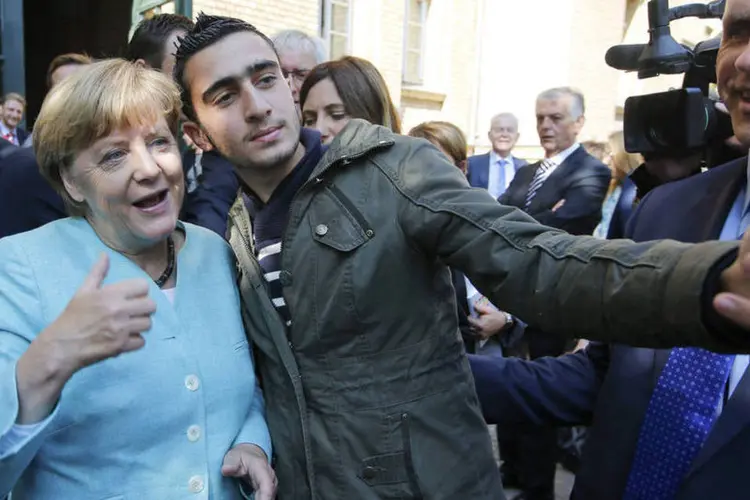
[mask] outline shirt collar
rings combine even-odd
[[[507,157],[504,158],[499,155],[493,150],[491,150],[490,153],[490,165],[497,165],[500,160],[507,160],[512,166],[513,162],[513,157],[510,153]]]
[[[551,161],[557,166],[561,165],[566,159],[580,147],[580,143],[575,143],[565,150],[549,158],[550,162]]]
[[[12,133],[15,137],[16,133],[16,130],[10,130],[1,120],[0,123],[0,134],[5,137],[8,133]]]

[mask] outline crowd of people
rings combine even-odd
[[[83,54],[63,54],[49,64],[48,93],[30,134],[20,128],[26,102],[18,93],[4,96],[0,120],[0,499],[92,498],[325,499],[504,499],[504,485],[520,489],[519,500],[552,500],[560,427],[589,426],[572,497],[578,500],[745,499],[744,468],[750,461],[750,380],[750,236],[743,236],[750,221],[747,156],[643,194],[629,176],[643,160],[625,151],[623,133],[611,133],[608,143],[578,142],[586,114],[585,97],[565,85],[540,92],[534,105],[542,160],[515,157],[519,119],[502,111],[490,120],[488,154],[469,155],[466,136],[453,123],[432,120],[405,131],[380,71],[368,60],[349,56],[329,62],[322,40],[291,29],[269,37],[244,20],[200,14],[196,20],[165,13],[140,22],[124,57],[94,60]],[[739,144],[749,147],[750,0],[729,0],[716,77]],[[496,424],[501,466],[494,457],[487,425]]]

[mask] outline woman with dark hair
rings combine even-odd
[[[340,131],[354,118],[364,119],[374,124],[381,125],[397,133],[401,133],[400,118],[392,101],[385,80],[373,64],[364,59],[348,56],[335,61],[325,62],[315,67],[308,75],[300,90],[300,104],[304,126],[318,130],[321,134],[321,139],[324,144],[329,144]]]

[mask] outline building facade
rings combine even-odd
[[[606,140],[610,133],[622,128],[622,107],[627,96],[657,92],[680,86],[682,78],[674,76],[640,80],[636,76],[611,69],[603,62],[607,48],[620,43],[640,43],[648,41],[648,22],[645,0],[535,0],[531,2],[504,0],[191,0],[192,12],[232,16],[248,20],[269,36],[282,29],[297,29],[325,38],[332,59],[348,54],[370,59],[384,75],[393,99],[401,113],[405,132],[422,121],[439,119],[453,122],[466,133],[470,149],[480,152],[488,149],[487,131],[491,117],[498,112],[509,111],[519,116],[521,137],[517,150],[518,155],[534,158],[541,156],[535,125],[534,100],[540,91],[554,86],[573,86],[584,92],[587,102],[586,123],[580,139]],[[720,21],[682,20],[672,24],[673,35],[678,41],[692,45],[720,32]],[[671,6],[687,3],[691,0],[671,0]],[[173,1],[161,8],[174,11]],[[160,2],[151,0],[151,7]]]

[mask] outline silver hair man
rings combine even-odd
[[[541,145],[545,152],[545,157],[549,158],[560,153],[573,146],[577,141],[577,137],[585,123],[585,103],[583,94],[579,91],[570,87],[560,87],[547,90],[539,94],[536,103],[536,113],[537,129]]]
[[[295,103],[299,109],[299,91],[305,78],[313,68],[319,64],[328,60],[328,52],[325,42],[318,37],[309,35],[299,30],[284,30],[273,36],[272,41],[279,56],[282,71],[292,91]]]
[[[558,100],[566,96],[571,97],[571,104],[570,111],[571,117],[575,120],[585,115],[585,100],[583,94],[577,89],[570,87],[559,87],[550,89],[544,91],[538,95],[537,100]]]

